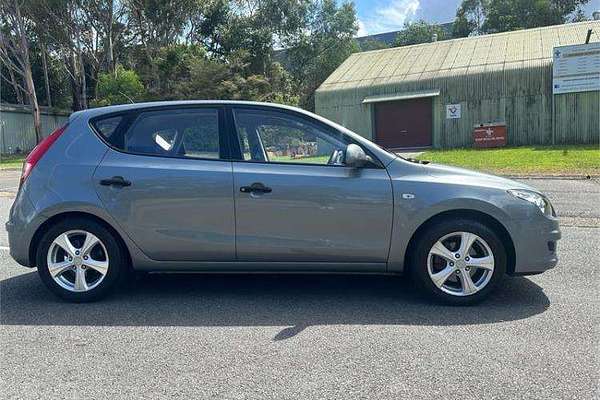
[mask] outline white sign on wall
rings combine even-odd
[[[594,43],[555,47],[553,50],[553,94],[579,92],[600,90],[600,42]]]
[[[460,119],[461,117],[461,104],[449,104],[447,105],[446,106],[446,118],[449,119]]]

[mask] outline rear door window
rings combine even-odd
[[[141,112],[126,130],[119,126],[123,117],[113,117],[96,121],[93,124],[96,130],[113,146],[122,151],[135,154],[183,158],[217,159],[224,158],[221,143],[221,135],[219,125],[219,108],[191,108],[187,109],[148,111]]]

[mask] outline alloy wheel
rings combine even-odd
[[[100,239],[91,233],[83,230],[72,230],[63,233],[54,239],[49,248],[47,256],[47,265],[50,275],[55,282],[63,288],[72,292],[84,292],[92,290],[102,282],[107,274],[109,266],[109,257],[105,246]]]
[[[456,296],[470,296],[482,290],[490,281],[494,272],[494,256],[490,247],[483,238],[473,233],[467,232],[454,232],[441,237],[430,249],[427,260],[427,269],[430,277],[435,286],[444,292]]]

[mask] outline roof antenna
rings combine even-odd
[[[590,39],[593,31],[592,31],[591,27],[589,30],[588,28],[586,39],[585,44],[589,44]]]

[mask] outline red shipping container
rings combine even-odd
[[[507,143],[507,133],[506,124],[502,123],[495,124],[482,124],[475,127],[473,132],[474,144],[475,148],[484,148],[505,146]]]

